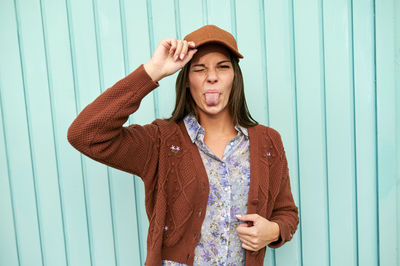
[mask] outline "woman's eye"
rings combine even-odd
[[[220,68],[230,68],[230,66],[228,65],[221,65]]]
[[[201,72],[205,70],[203,69],[195,69],[192,71],[197,72]]]

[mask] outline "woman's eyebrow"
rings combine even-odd
[[[224,60],[219,62],[216,64],[220,64],[228,62],[230,63],[232,61],[228,60]]]
[[[205,67],[205,65],[203,64],[194,64],[190,67]]]
[[[205,64],[193,64],[192,67],[206,67]],[[218,62],[217,65],[222,64],[228,62],[230,63],[232,61],[228,60],[225,60]]]

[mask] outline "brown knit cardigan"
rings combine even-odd
[[[146,265],[161,265],[161,260],[165,259],[192,265],[194,258],[194,250],[198,242],[208,200],[209,188],[208,178],[196,145],[191,142],[183,122],[177,123],[171,121],[158,119],[144,126],[137,125],[123,126],[129,116],[138,109],[141,101],[145,96],[159,85],[152,80],[142,65],[134,71],[101,94],[80,113],[68,129],[68,140],[73,147],[90,158],[107,165],[141,177],[145,186],[145,204],[149,222]],[[268,246],[274,248],[279,247],[291,239],[297,228],[298,222],[298,210],[292,197],[286,157],[279,133],[271,128],[258,125],[249,128],[251,172],[250,177],[250,187],[248,199],[248,213],[256,213],[279,224],[280,230],[280,239]],[[256,252],[246,251],[246,265],[262,265],[266,249],[264,248]]]

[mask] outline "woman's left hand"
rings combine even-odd
[[[242,243],[242,247],[247,250],[253,251],[257,251],[264,247],[270,243],[278,240],[280,235],[280,230],[279,226],[276,222],[272,222],[261,216],[257,214],[248,214],[244,215],[237,215],[236,217],[241,221],[248,221],[252,222],[252,226],[247,223],[242,223],[236,228],[239,238]]]

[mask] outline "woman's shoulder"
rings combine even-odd
[[[168,138],[173,136],[177,137],[182,134],[181,130],[178,123],[170,119],[156,119],[150,124],[157,127],[161,138]]]
[[[259,134],[263,134],[265,139],[268,141],[271,141],[278,151],[282,151],[283,149],[283,145],[281,135],[276,129],[265,125],[259,124],[258,124],[253,127],[255,131]]]
[[[266,135],[272,139],[277,141],[281,140],[281,136],[279,132],[275,129],[271,127],[264,125],[260,124],[256,124],[258,125],[253,126],[254,130],[259,133],[262,132],[266,134]]]
[[[170,119],[164,119],[158,118],[158,119],[153,120],[151,124],[156,126],[160,128],[161,129],[166,129],[166,130],[178,128],[179,127],[178,123]]]

